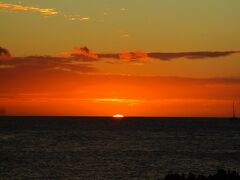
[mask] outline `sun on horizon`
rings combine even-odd
[[[124,115],[120,114],[116,114],[112,116],[113,118],[120,119],[124,118]]]

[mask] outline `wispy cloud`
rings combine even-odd
[[[130,37],[130,35],[126,33],[124,34],[123,34],[119,37],[124,38],[125,38],[125,39]]]
[[[125,8],[121,8],[120,11],[127,11],[127,9]]]
[[[4,69],[15,68],[15,66],[13,65],[8,65],[0,64],[0,69]]]
[[[45,16],[59,15],[60,17],[64,18],[69,21],[82,21],[82,22],[86,21],[90,21],[92,17],[79,15],[77,14],[73,15],[69,14],[65,14],[64,12],[60,12],[60,11],[54,8],[42,8],[33,6],[29,6],[21,4],[22,3],[15,4],[0,2],[0,9],[6,10],[8,12],[20,12],[18,11],[26,12],[37,13],[42,15]]]
[[[39,13],[43,15],[56,15],[60,13],[55,9],[53,8],[42,8],[30,6],[25,6],[21,4],[12,4],[8,3],[0,2],[0,8],[9,10],[10,11],[27,11],[37,13]]]
[[[88,21],[92,18],[91,17],[87,16],[82,16],[77,14],[73,15],[66,14],[54,8],[43,8],[32,6],[28,6],[18,3],[20,4],[12,4],[8,3],[0,2],[0,9],[4,9],[11,12],[14,11],[19,11],[28,12],[37,13],[45,16],[58,15],[59,15],[67,20],[72,21]]]
[[[74,21],[89,21],[91,18],[88,16],[73,15],[64,15],[64,16],[67,20]]]

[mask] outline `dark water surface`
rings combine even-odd
[[[185,172],[202,173],[206,174],[213,173],[219,168],[231,169],[240,171],[240,122],[231,122],[226,119],[210,118],[126,118],[120,122],[107,117],[0,117],[0,179],[26,179],[24,178],[33,179],[156,179],[165,175],[171,172]]]

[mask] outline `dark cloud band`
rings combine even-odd
[[[181,58],[190,59],[197,59],[216,58],[229,56],[240,52],[238,51],[214,51],[186,52],[164,53],[161,52],[147,53],[140,51],[131,52],[113,53],[98,53],[100,54],[95,53],[87,47],[79,48],[75,48],[74,51],[66,53],[66,56],[36,56],[16,57],[12,57],[10,53],[7,49],[0,47],[0,65],[1,69],[14,68],[12,67],[28,70],[44,70],[48,69],[71,70],[76,70],[82,72],[93,71],[92,63],[96,61],[110,59],[118,61],[133,62],[147,62],[148,59],[155,59],[165,61],[169,61]]]
[[[217,52],[205,51],[202,51],[198,52],[186,52],[168,53],[148,53],[148,56],[155,59],[164,60],[171,60],[179,58],[196,59],[214,58],[229,56],[236,53],[239,53],[239,51],[229,51]]]

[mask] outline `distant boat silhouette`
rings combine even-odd
[[[238,119],[236,116],[235,103],[234,101],[232,107],[233,116],[228,120],[233,121],[239,120]]]

